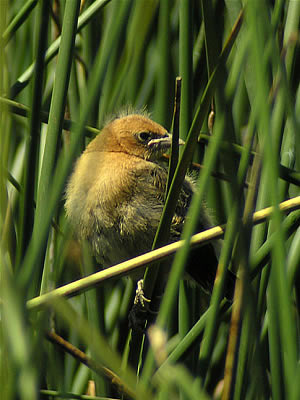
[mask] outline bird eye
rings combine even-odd
[[[150,140],[152,136],[151,137],[151,133],[147,132],[140,132],[138,135],[139,140],[143,142],[146,142]]]

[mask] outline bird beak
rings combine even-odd
[[[148,146],[151,147],[149,148],[156,147],[162,150],[171,148],[172,142],[172,135],[168,134],[166,134],[166,135],[162,137],[157,139],[153,139],[148,142]],[[181,139],[180,138],[178,143],[179,145],[183,145],[186,143]]]
[[[178,146],[185,145],[185,142],[181,139],[179,138],[178,144],[180,145]]]

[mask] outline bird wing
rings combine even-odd
[[[134,174],[135,190],[133,190],[137,198],[141,197],[147,199],[148,207],[147,213],[152,214],[151,209],[156,213],[154,220],[157,228],[165,202],[165,198],[168,172],[167,168],[163,165],[153,162],[145,162],[141,163],[141,167],[135,169]],[[186,177],[184,181],[181,189],[173,218],[171,224],[171,242],[176,241],[180,238],[194,191],[194,186],[193,182],[190,178]]]

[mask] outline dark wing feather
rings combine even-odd
[[[213,286],[218,264],[218,258],[213,244],[209,243],[193,249],[190,252],[186,268],[186,273],[206,291],[211,293]],[[174,242],[180,239],[194,192],[194,185],[188,177],[184,182],[181,190],[171,225],[170,238],[170,242]],[[167,170],[160,165],[156,165],[148,171],[148,174],[141,174],[147,182],[151,181],[152,185],[147,185],[147,188],[152,187],[152,195],[163,208],[167,176]],[[200,220],[195,233],[203,231],[211,227],[212,225],[204,207],[202,207]],[[232,299],[233,295],[235,280],[235,275],[228,271],[228,277],[225,291],[225,295],[228,299]],[[147,198],[151,197],[149,191]]]

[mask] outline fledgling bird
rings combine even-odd
[[[91,141],[76,163],[74,170],[67,185],[65,206],[67,216],[73,225],[79,239],[88,241],[97,260],[106,268],[146,252],[150,251],[163,209],[168,170],[160,161],[161,156],[170,149],[172,137],[165,128],[143,115],[133,114],[116,118],[105,126],[97,137]],[[213,245],[210,243],[202,247],[192,250],[187,271],[205,290],[211,290],[214,280],[218,262]],[[170,242],[179,240],[195,188],[192,179],[186,176],[179,197],[171,227]],[[208,218],[203,208],[198,232],[211,226]]]

